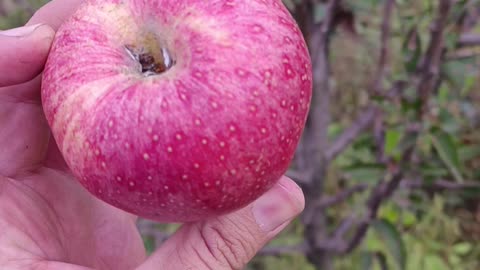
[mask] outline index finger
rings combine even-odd
[[[71,16],[77,8],[84,0],[53,0],[38,10],[32,17],[28,22],[27,25],[33,25],[41,23],[46,24],[53,28],[55,30],[57,30],[63,22]]]

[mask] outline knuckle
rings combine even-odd
[[[247,225],[227,219],[228,220],[218,220],[215,222],[201,225],[198,229],[200,235],[205,245],[209,255],[213,260],[229,269],[240,269],[255,255],[258,238],[255,233],[251,231]]]

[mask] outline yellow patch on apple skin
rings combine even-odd
[[[75,157],[82,156],[85,151],[84,149],[85,141],[85,135],[82,131],[82,124],[86,124],[84,118],[84,112],[88,112],[93,110],[100,98],[110,91],[112,91],[111,87],[111,83],[117,81],[121,81],[122,79],[118,77],[112,77],[106,79],[95,81],[84,85],[69,95],[59,107],[54,121],[52,127],[56,134],[63,134],[63,139],[61,142],[60,149],[62,153],[69,153],[68,157]],[[80,165],[67,160],[67,163],[75,167]]]
[[[112,44],[134,44],[138,42],[138,38],[141,33],[141,28],[134,19],[134,16],[128,8],[128,5],[105,3],[106,4],[92,6],[90,5],[86,6],[78,16],[78,17],[87,22],[98,25],[104,28],[109,27],[109,29],[103,29],[109,34],[108,37],[114,39],[111,40]],[[89,14],[84,17],[83,14]]]
[[[184,26],[188,26],[192,31],[206,35],[210,37],[214,43],[224,46],[232,46],[233,44],[230,36],[230,32],[226,31],[224,28],[219,26],[218,22],[213,18],[208,17],[193,13],[188,15],[187,15],[182,18],[181,23]]]

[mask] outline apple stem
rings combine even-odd
[[[125,45],[125,49],[128,55],[134,60],[140,64],[141,68],[141,72],[144,76],[148,76],[157,75],[165,72],[173,66],[174,62],[167,48],[162,48],[162,55],[161,53],[163,59],[157,59],[149,52],[147,52],[143,49],[137,49],[133,46],[129,45]]]

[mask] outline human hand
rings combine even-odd
[[[137,217],[106,204],[90,195],[71,175],[56,147],[42,111],[40,95],[41,72],[56,29],[74,10],[82,0],[56,0],[49,3],[36,13],[25,27],[0,33],[0,261],[1,269],[77,270],[100,269],[133,269],[144,270],[163,269],[241,269],[263,245],[276,235],[303,209],[304,199],[301,191],[293,181],[284,177],[273,188],[252,204],[234,213],[200,222],[185,224],[147,259],[142,240],[135,224]]]

